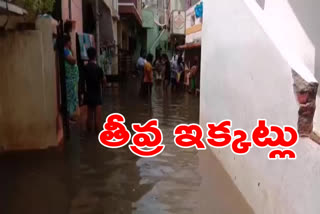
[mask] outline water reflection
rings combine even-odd
[[[65,152],[51,151],[5,157],[1,157],[0,196],[0,205],[1,213],[8,214],[22,213],[26,214],[49,213],[59,214],[68,213],[86,213],[90,214],[109,213],[195,213],[194,209],[197,203],[196,196],[201,181],[198,171],[198,158],[195,150],[182,150],[174,145],[172,132],[175,126],[181,123],[198,123],[199,103],[197,98],[182,92],[164,93],[161,86],[154,87],[153,95],[150,100],[141,99],[138,95],[139,88],[136,81],[131,80],[122,84],[118,88],[106,89],[104,99],[103,114],[104,118],[111,113],[118,112],[126,116],[126,123],[129,128],[133,122],[144,123],[153,117],[159,119],[166,146],[164,153],[157,157],[150,159],[141,159],[130,153],[127,147],[115,150],[110,150],[100,146],[95,136],[85,134],[76,128],[72,129],[72,139],[67,143]]]

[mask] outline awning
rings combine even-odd
[[[194,43],[190,44],[185,44],[177,47],[178,50],[186,50],[190,49],[201,48],[201,43]]]
[[[119,11],[120,15],[127,15],[132,16],[136,19],[140,26],[141,25],[142,27],[142,20],[141,16],[138,12],[136,5],[133,3],[120,3],[118,4],[119,6]]]

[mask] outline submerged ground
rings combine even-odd
[[[1,171],[0,180],[0,214],[103,214],[133,213],[144,214],[158,214],[173,213],[178,214],[199,213],[210,214],[214,213],[223,214],[253,213],[226,173],[210,151],[198,152],[194,149],[182,149],[176,146],[173,141],[173,131],[175,126],[182,123],[198,123],[199,113],[199,98],[184,92],[164,92],[161,86],[155,86],[151,100],[142,99],[138,96],[139,86],[138,81],[134,79],[122,83],[118,88],[106,89],[104,95],[103,113],[104,117],[111,113],[119,112],[125,116],[127,126],[134,122],[144,123],[153,118],[158,119],[164,136],[165,151],[159,156],[149,159],[143,159],[133,155],[127,147],[114,150],[107,149],[101,146],[94,135],[88,135],[77,130],[72,130],[71,140],[66,143],[64,152],[50,151],[8,155],[1,157],[0,162]]]

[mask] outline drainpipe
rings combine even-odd
[[[69,16],[69,20],[72,20],[72,6],[71,1],[73,0],[68,0],[68,4]]]
[[[165,33],[165,29],[164,28],[157,38],[153,43],[150,49],[150,51],[153,50],[153,49],[161,38],[164,33]]]
[[[100,20],[99,22],[100,18],[99,5],[99,0],[95,0],[96,17],[96,41],[97,57],[97,62],[99,66],[100,64],[100,59],[99,61],[100,57]]]

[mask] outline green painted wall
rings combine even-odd
[[[146,36],[146,32],[144,28],[140,29],[139,29],[136,35],[137,37],[136,42],[136,46],[135,51],[133,57],[134,62],[136,62],[140,56],[141,50],[145,50],[147,49]]]
[[[143,27],[146,28],[153,28],[155,24],[153,20],[154,20],[154,14],[152,10],[144,9],[142,12],[142,17]]]
[[[157,46],[156,44],[154,47],[153,49],[152,46],[154,42],[157,38],[159,35],[159,30],[158,26],[156,26],[152,28],[147,30],[147,51],[155,56],[155,50]]]
[[[159,47],[162,49],[162,53],[167,53],[168,47],[168,39],[169,35],[166,31],[157,42],[153,47],[153,45],[161,33],[162,31],[154,22],[154,14],[152,10],[148,9],[144,9],[142,13],[143,21],[143,27],[146,28],[147,34],[147,40],[146,44],[147,48],[147,52],[153,54],[155,57],[156,52],[156,48]]]

